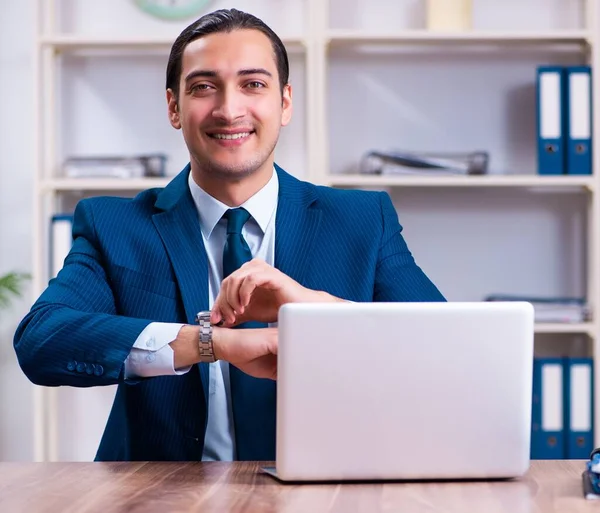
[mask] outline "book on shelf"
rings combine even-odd
[[[481,151],[462,153],[429,153],[425,152],[385,151],[372,150],[366,153],[362,158],[359,164],[359,173],[364,174],[395,175],[480,175],[488,173],[489,156],[487,152]]]
[[[128,156],[105,156],[97,157],[93,156],[83,157],[71,157],[65,160],[63,167],[63,173],[65,177],[72,178],[111,178],[126,179],[152,177],[162,177],[166,176],[166,166],[167,156],[163,154],[146,154],[148,155]]]
[[[584,298],[578,297],[544,297],[498,294],[491,294],[484,299],[487,301],[525,301],[531,303],[534,308],[534,318],[536,323],[581,323],[589,321],[591,317],[590,309]]]
[[[426,0],[426,29],[432,31],[465,31],[472,29],[473,8],[472,4],[473,0]]]

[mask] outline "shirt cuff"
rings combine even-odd
[[[140,333],[124,363],[124,371],[125,379],[140,377],[150,377],[166,375],[181,375],[187,373],[192,367],[174,369],[174,352],[169,343],[175,340],[183,324],[175,323],[160,323],[156,322],[150,324]]]

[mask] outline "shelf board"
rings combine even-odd
[[[337,187],[437,187],[441,188],[448,187],[520,187],[583,188],[592,189],[595,178],[589,176],[552,176],[530,175],[472,175],[468,176],[458,175],[440,175],[432,176],[410,175],[355,175],[330,175],[326,180],[326,184]]]
[[[469,176],[438,176],[432,177],[412,176],[334,175],[326,179],[327,185],[338,187],[431,187],[435,188],[456,187],[491,187],[568,188],[584,188],[591,189],[593,185],[593,178],[586,176],[554,176],[520,175],[507,176],[499,175]],[[48,191],[91,190],[141,190],[153,187],[164,187],[173,177],[164,178],[147,178],[125,179],[103,178],[58,178],[42,182],[42,189]]]
[[[41,190],[47,192],[56,191],[140,191],[151,188],[166,186],[173,177],[167,177],[165,178],[147,178],[125,179],[103,178],[59,178],[51,180],[41,181]]]
[[[65,51],[88,50],[92,49],[101,50],[111,50],[115,49],[140,51],[138,50],[160,50],[169,51],[177,36],[169,37],[146,37],[124,36],[107,37],[105,36],[85,36],[74,34],[57,34],[55,35],[44,35],[39,38],[39,44],[44,47],[48,47],[58,51]],[[289,38],[282,38],[284,44],[288,47],[300,47],[304,48],[306,46],[304,38],[300,37],[291,37]]]
[[[487,43],[498,44],[576,44],[580,45],[588,43],[591,37],[590,32],[586,30],[552,31],[537,32],[493,31],[484,31],[478,30],[459,32],[438,32],[426,30],[410,30],[394,33],[386,33],[345,30],[329,30],[325,39],[331,44],[346,44],[350,43],[387,44],[409,43],[426,44],[483,44]]]
[[[587,334],[591,336],[595,336],[595,327],[593,323],[535,323],[535,333],[544,334]]]

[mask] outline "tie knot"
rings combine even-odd
[[[227,219],[228,223],[227,228],[227,234],[241,234],[241,230],[245,223],[249,220],[250,216],[249,212],[244,209],[240,207],[241,208],[230,209],[226,211],[223,217]]]

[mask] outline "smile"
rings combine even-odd
[[[229,134],[209,134],[210,137],[222,140],[236,140],[245,138],[250,136],[252,132],[239,132],[241,133]]]

